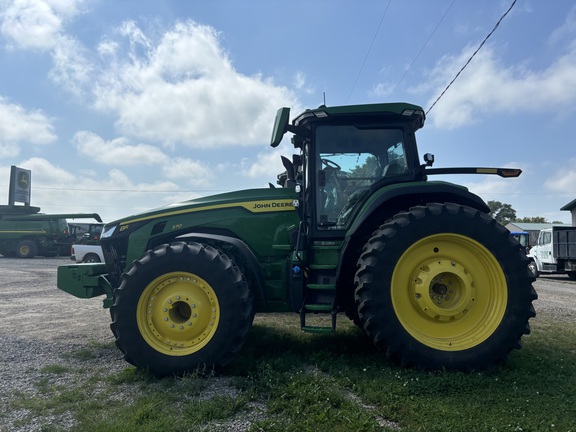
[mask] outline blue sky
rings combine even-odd
[[[266,186],[282,169],[279,155],[292,153],[287,140],[276,150],[268,146],[276,109],[291,106],[293,115],[321,104],[336,105],[405,101],[429,108],[513,1],[431,0],[294,1],[74,0],[0,0],[0,204],[7,204],[10,165],[32,170],[32,203],[46,213],[99,212],[106,222],[164,204],[225,191]],[[420,153],[435,153],[435,167],[462,166],[520,167],[524,173],[517,179],[505,180],[489,176],[450,176],[442,179],[464,184],[484,199],[510,203],[519,217],[536,216],[570,223],[570,214],[559,209],[576,197],[576,151],[573,128],[576,103],[576,7],[572,0],[518,0],[508,16],[430,113],[418,137]]]

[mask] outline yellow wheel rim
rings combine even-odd
[[[396,266],[392,277],[391,298],[396,315],[402,325],[410,335],[423,344],[434,349],[449,351],[457,351],[471,348],[485,341],[500,325],[506,309],[508,296],[506,279],[501,267],[492,253],[479,243],[465,236],[453,234],[437,234],[423,239],[413,244],[401,257]]]
[[[220,318],[220,309],[217,297],[212,287],[204,280],[196,275],[186,272],[171,272],[154,279],[144,290],[137,305],[137,324],[141,335],[150,346],[161,353],[173,356],[183,356],[199,351],[212,339],[216,331]]]

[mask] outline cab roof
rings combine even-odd
[[[381,103],[377,104],[369,104],[338,106],[332,106],[330,107],[322,105],[315,109],[308,109],[298,116],[292,122],[294,126],[300,126],[310,121],[320,120],[324,118],[335,117],[374,116],[399,117],[398,120],[411,118],[414,122],[414,131],[423,127],[425,119],[425,114],[423,108],[417,105],[406,103]]]

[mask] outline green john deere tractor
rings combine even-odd
[[[522,335],[529,333],[529,318],[536,316],[531,302],[537,298],[526,258],[508,231],[489,216],[489,206],[461,185],[427,179],[435,174],[495,174],[505,177],[518,177],[520,170],[500,168],[431,168],[435,158],[427,153],[420,162],[414,133],[425,124],[422,107],[404,103],[329,107],[307,110],[289,122],[289,108],[278,110],[270,145],[278,146],[286,132],[291,132],[296,155],[282,159],[286,171],[278,176],[278,187],[240,191],[200,198],[134,215],[105,225],[101,239],[105,263],[63,266],[58,269],[58,288],[84,299],[105,294],[104,305],[110,309],[116,344],[128,362],[159,375],[182,374],[200,367],[217,368],[227,365],[242,348],[256,312],[298,312],[303,331],[331,332],[342,314],[355,321],[387,356],[403,365],[426,369],[477,370],[505,361],[511,349],[519,348]],[[315,314],[328,314],[323,326],[310,324]]]

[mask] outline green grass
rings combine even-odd
[[[81,362],[82,367],[55,364],[45,367],[35,394],[15,394],[9,409],[26,412],[17,426],[23,427],[45,417],[44,431],[76,430],[105,431],[188,431],[235,430],[238,421],[249,420],[250,431],[442,431],[576,431],[576,322],[557,323],[543,315],[532,321],[532,334],[524,339],[524,349],[513,352],[507,365],[487,372],[467,374],[450,372],[431,373],[402,368],[390,363],[374,349],[363,333],[343,318],[335,335],[311,335],[300,332],[296,315],[258,316],[242,354],[219,376],[190,375],[185,377],[159,380],[128,366],[121,372],[109,373],[100,360],[113,346],[90,344],[84,351],[67,355]],[[53,418],[71,418],[76,423],[67,426]]]

